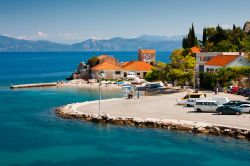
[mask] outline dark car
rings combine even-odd
[[[223,106],[229,106],[234,105],[242,102],[238,100],[231,100],[233,101],[229,101],[228,103],[223,104]]]
[[[222,107],[224,106],[217,108],[216,111],[220,114],[234,114],[238,115],[242,114],[241,108],[238,106],[229,106],[231,107],[227,106],[229,107]]]
[[[250,102],[241,101],[235,100],[236,101],[231,101],[227,103],[224,104],[216,109],[216,111],[220,114],[241,114],[242,112],[242,108],[240,106],[243,104],[250,104]]]
[[[239,88],[237,92],[235,93],[238,95],[242,95],[246,90],[246,88]]]
[[[246,88],[241,94],[241,95],[246,97],[250,97],[250,88]]]

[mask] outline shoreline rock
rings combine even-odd
[[[246,139],[250,142],[250,131],[246,129],[241,129],[232,127],[216,125],[213,125],[209,123],[198,122],[182,120],[163,119],[151,118],[137,118],[117,117],[111,116],[107,114],[99,114],[101,115],[93,114],[89,114],[77,111],[75,111],[75,104],[69,104],[55,109],[56,114],[61,117],[65,119],[77,119],[95,123],[108,124],[118,125],[123,126],[131,126],[143,128],[160,128],[170,130],[176,130],[180,131],[191,132],[195,134],[203,134],[208,135],[225,136],[232,137],[238,139]]]

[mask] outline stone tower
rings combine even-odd
[[[155,50],[139,49],[138,52],[138,60],[141,61],[146,62],[152,65],[155,65],[156,63],[156,50]]]

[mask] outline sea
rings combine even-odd
[[[127,127],[123,126],[107,125],[95,124],[78,120],[63,119],[57,116],[54,111],[56,107],[70,103],[98,100],[98,92],[92,89],[72,88],[42,88],[20,89],[10,90],[9,85],[16,84],[46,82],[51,82],[65,79],[70,76],[80,62],[87,61],[90,57],[102,54],[107,54],[112,55],[122,61],[137,60],[137,52],[41,52],[27,53],[23,52],[21,53],[0,53],[0,166],[64,166],[73,165],[96,166],[100,165],[105,166],[115,165],[120,166],[134,165],[139,166],[151,166],[162,165],[177,166],[181,165],[204,166],[224,165],[233,166],[250,165],[250,142],[245,140],[240,140],[219,136],[212,136],[198,135],[190,133],[177,131],[171,131],[160,129]],[[104,99],[122,97],[122,92],[115,90],[102,92]],[[169,58],[170,52],[157,52],[157,61],[169,62]]]

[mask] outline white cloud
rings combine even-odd
[[[37,35],[39,38],[43,38],[48,36],[49,35],[43,32],[39,31],[38,33],[37,31]]]

